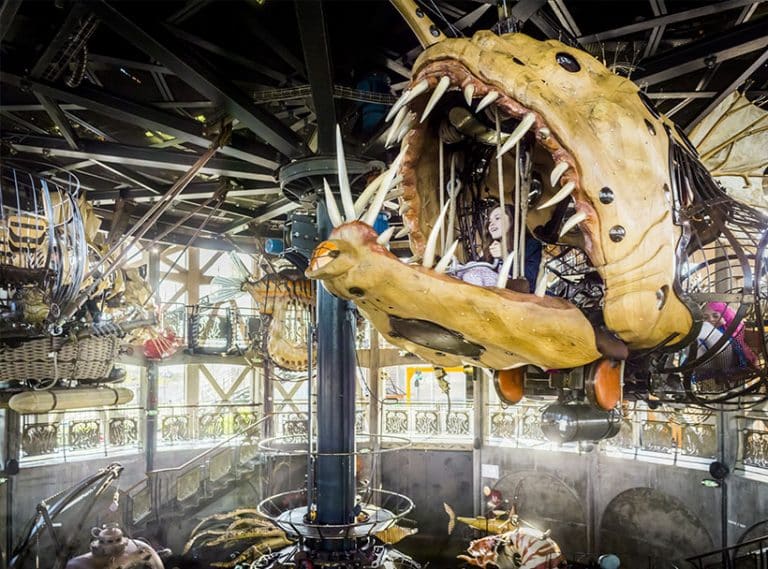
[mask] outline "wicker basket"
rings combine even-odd
[[[116,336],[110,335],[101,337],[89,337],[82,339],[70,337],[49,337],[30,340],[14,347],[0,345],[0,381],[44,381],[57,379],[62,380],[91,381],[103,380],[109,375],[119,351],[120,339]]]

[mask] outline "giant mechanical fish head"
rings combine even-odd
[[[430,47],[414,63],[412,84],[392,110],[397,112],[393,128],[403,145],[396,165],[401,207],[414,255],[430,260],[422,267],[402,264],[356,222],[338,227],[329,240],[341,253],[324,268],[318,254],[306,276],[322,279],[331,292],[354,302],[388,340],[440,366],[464,362],[503,370],[531,363],[546,369],[576,367],[600,358],[595,331],[578,307],[564,300],[471,285],[433,270],[429,237],[447,208],[440,208],[438,163],[440,143],[454,145],[458,170],[472,171],[478,189],[490,196],[502,191],[508,204],[512,199],[519,159],[514,154],[517,141],[531,153],[532,175],[540,181],[542,193],[529,207],[525,225],[536,236],[555,225],[553,241],[580,246],[604,282],[603,317],[606,327],[632,349],[646,349],[665,343],[672,346],[689,336],[694,324],[689,308],[676,296],[676,255],[682,231],[673,218],[669,152],[672,138],[685,145],[671,124],[655,112],[634,83],[616,75],[588,54],[553,40],[542,42],[521,34],[498,35],[480,31],[471,39],[448,39]],[[485,152],[485,164],[470,161],[478,149]],[[455,196],[458,206],[467,194]]]

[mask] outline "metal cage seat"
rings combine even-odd
[[[684,349],[657,357],[656,370],[664,374],[677,374],[682,378],[687,394],[700,403],[756,402],[768,396],[768,358],[765,317],[768,310],[768,272],[766,268],[768,240],[768,217],[728,196],[710,176],[704,167],[685,148],[673,143],[671,151],[674,172],[672,192],[675,219],[683,228],[683,235],[678,248],[678,293],[686,302],[694,316],[695,326]]]
[[[73,301],[81,286],[86,264],[87,246],[82,215],[77,202],[78,185],[66,187],[13,168],[3,166],[0,181],[0,308],[4,317],[0,323],[0,336],[37,335]]]

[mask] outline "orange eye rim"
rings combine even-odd
[[[327,265],[340,254],[341,251],[337,245],[331,241],[323,241],[314,249],[309,265],[309,270],[313,272],[318,271]]]

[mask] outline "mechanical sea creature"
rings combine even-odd
[[[469,555],[458,556],[472,565],[480,567],[496,567],[500,569],[553,569],[566,563],[566,559],[562,554],[558,545],[547,534],[543,534],[539,531],[523,527],[519,527],[511,531],[490,536],[472,541],[468,548]]]
[[[615,394],[597,405],[606,410],[616,406],[622,372],[627,379],[625,391],[663,396],[671,382],[680,387],[676,397],[716,403],[749,393],[756,399],[764,398],[767,354],[763,315],[768,306],[765,260],[768,218],[731,198],[711,179],[685,135],[669,120],[658,114],[639,88],[586,53],[554,40],[538,41],[520,33],[498,35],[483,30],[470,39],[435,39],[414,64],[411,83],[390,113],[393,123],[388,142],[401,142],[400,151],[388,173],[363,192],[366,199],[377,192],[365,216],[340,174],[343,218],[328,188],[325,201],[336,228],[315,250],[306,273],[337,296],[352,301],[388,341],[440,367],[468,364],[503,371],[533,365],[545,371],[587,369],[590,377],[608,372]],[[491,265],[498,277],[495,286],[480,286],[461,276],[464,268],[480,266],[494,227],[486,219],[490,199],[502,208],[512,203],[508,234],[501,239],[503,266]],[[378,236],[370,225],[386,196],[396,195],[414,257],[406,264],[387,249],[392,232]],[[545,250],[529,282],[525,255],[531,242]],[[709,322],[704,317],[714,302],[724,303],[732,317]],[[705,393],[697,381],[709,375],[726,379]],[[737,350],[754,354],[734,363]]]
[[[256,351],[262,351],[277,366],[290,371],[302,371],[308,368],[307,330],[314,304],[311,282],[307,279],[297,275],[292,270],[286,271],[274,270],[258,279],[253,279],[237,257],[233,256],[233,263],[240,277],[214,277],[213,284],[218,287],[210,300],[216,302],[230,300],[246,292],[256,301],[263,323],[266,321],[265,346],[255,346]]]

